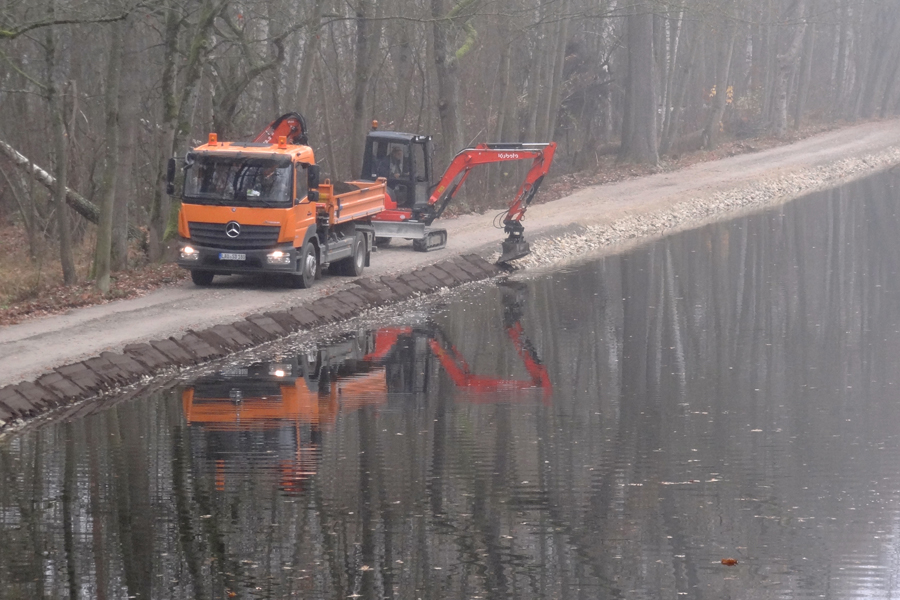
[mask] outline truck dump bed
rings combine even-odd
[[[320,214],[325,213],[328,218],[328,225],[331,226],[367,217],[385,210],[384,200],[386,195],[386,181],[383,177],[374,182],[362,181],[331,183],[327,180],[318,186],[319,198],[317,204]]]

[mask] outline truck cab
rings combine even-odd
[[[305,120],[297,113],[288,113],[273,122],[251,142],[222,142],[212,133],[208,142],[189,151],[183,164],[184,182],[178,228],[180,239],[178,265],[189,270],[195,285],[209,285],[215,276],[242,273],[267,273],[283,276],[293,287],[308,288],[326,267],[331,273],[358,276],[369,263],[374,240],[371,217],[385,209],[386,183],[384,179],[348,182],[343,193],[337,193],[330,181],[320,182],[313,150],[308,146]],[[176,160],[171,159],[168,167],[167,190],[175,195]]]

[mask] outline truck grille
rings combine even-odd
[[[226,224],[216,223],[189,222],[189,231],[191,240],[198,245],[223,249],[242,250],[265,249],[277,244],[280,227],[240,224],[240,233],[235,237],[229,237],[226,233]]]

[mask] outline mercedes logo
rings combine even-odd
[[[239,236],[241,231],[240,224],[235,221],[231,221],[225,225],[225,231],[226,235],[230,238],[235,238]]]

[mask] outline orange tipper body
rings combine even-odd
[[[274,273],[283,275],[297,287],[307,287],[326,270],[357,276],[368,263],[375,238],[370,217],[384,210],[386,180],[338,183],[319,182],[314,152],[307,144],[305,121],[298,113],[290,113],[273,122],[252,142],[221,142],[211,133],[209,143],[194,147],[187,155],[183,168],[185,174],[178,228],[180,243],[178,264],[191,271],[192,279],[199,285],[208,285],[215,275],[246,273]]]

